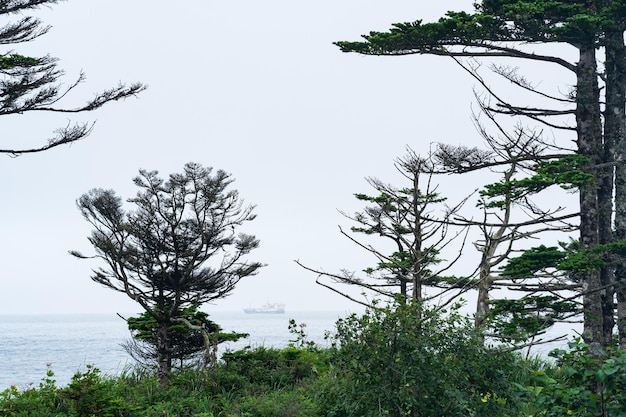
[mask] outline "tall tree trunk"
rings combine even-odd
[[[599,157],[597,161],[596,176],[598,184],[598,235],[599,244],[607,244],[613,241],[613,220],[614,154],[617,130],[616,121],[616,115],[612,114],[613,109],[609,109],[610,96],[615,96],[614,88],[607,78],[606,87],[606,104],[604,118],[604,132]],[[602,345],[607,348],[612,342],[612,334],[615,323],[614,316],[614,293],[613,289],[615,266],[610,264],[600,270],[601,289],[600,293],[602,308],[602,320],[603,330]],[[623,123],[622,119],[617,123]]]
[[[413,173],[412,205],[412,209],[415,215],[413,231],[413,247],[410,249],[413,257],[412,274],[412,300],[418,302],[423,302],[423,284],[424,278],[423,274],[424,264],[422,248],[423,243],[422,216],[422,212],[425,206],[421,207],[420,202],[421,196],[419,186],[419,175]]]
[[[606,96],[605,119],[605,143],[611,144],[612,158],[609,162],[617,162],[614,167],[615,177],[615,241],[626,241],[626,102],[626,55],[623,35],[624,27],[616,27],[606,32]],[[617,325],[619,336],[619,344],[621,348],[626,348],[626,261],[621,257],[617,257],[617,265],[615,269],[614,284],[614,290],[617,296]]]
[[[589,163],[582,169],[594,175],[594,180],[580,187],[580,245],[582,250],[594,248],[599,242],[599,232],[598,181],[596,177],[595,167],[602,159],[602,128],[600,116],[599,97],[599,91],[597,77],[597,68],[594,42],[590,41],[579,47],[580,59],[577,68],[576,118],[578,134],[578,149],[579,153],[589,158]],[[582,281],[584,326],[583,336],[586,342],[592,344],[592,349],[597,350],[604,345],[604,318],[601,292],[602,284],[600,271],[581,272],[579,277]]]
[[[403,303],[405,303],[407,299],[408,295],[407,294],[407,285],[406,272],[403,272],[398,278],[400,287],[401,301]]]

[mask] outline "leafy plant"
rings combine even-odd
[[[549,354],[556,359],[559,366],[559,372],[551,376],[544,372],[540,371],[534,373],[534,384],[525,388],[527,393],[533,398],[538,409],[542,410],[539,415],[547,417],[563,416],[586,417],[626,417],[626,351],[608,348],[596,354],[591,353],[587,344],[577,339],[569,344],[570,351],[556,350]]]
[[[293,386],[305,378],[313,375],[316,355],[311,352],[293,347],[288,347],[282,350],[260,346],[254,349],[248,348],[238,351],[225,353],[222,358],[225,362],[225,367],[229,373],[234,373],[247,379],[249,385],[266,386],[274,389]]]
[[[288,331],[296,338],[290,341],[289,346],[298,349],[303,349],[312,350],[316,348],[316,344],[313,340],[308,340],[308,336],[305,331],[306,323],[296,324],[295,319],[289,319]]]

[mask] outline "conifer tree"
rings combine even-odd
[[[545,1],[486,0],[475,4],[475,13],[449,12],[437,22],[427,23],[420,21],[394,24],[388,32],[371,32],[360,42],[336,42],[342,51],[374,55],[429,54],[459,58],[468,57],[483,59],[513,58],[553,64],[575,75],[576,85],[570,96],[556,97],[542,92],[516,72],[494,65],[496,72],[524,90],[535,92],[544,99],[553,99],[559,106],[544,108],[526,104],[515,104],[490,91],[495,104],[487,108],[494,113],[527,117],[552,128],[575,133],[575,153],[585,158],[580,170],[592,176],[591,180],[579,185],[580,217],[580,250],[589,254],[615,240],[622,241],[626,236],[626,169],[621,162],[626,151],[624,107],[625,103],[624,38],[626,4],[618,1]],[[584,337],[596,347],[610,345],[614,322],[614,289],[617,294],[618,326],[622,346],[626,343],[626,301],[623,282],[626,269],[621,262],[601,266],[596,270],[576,271],[583,285]],[[562,57],[533,50],[532,44],[569,44],[579,52],[578,62],[570,62]],[[615,224],[611,224],[613,200],[617,202],[615,212]],[[571,126],[561,122],[568,116],[575,122]],[[529,154],[524,158],[535,159],[541,156]],[[604,62],[598,52],[601,48],[604,52]],[[563,108],[570,101],[571,106]]]
[[[112,290],[123,293],[137,303],[155,321],[154,339],[158,376],[161,383],[166,385],[172,365],[175,337],[175,326],[185,323],[188,308],[196,309],[209,301],[226,297],[241,279],[256,274],[262,263],[246,260],[247,255],[260,244],[253,235],[235,232],[244,224],[254,219],[253,206],[244,206],[236,190],[228,189],[233,180],[228,173],[220,170],[216,171],[196,163],[187,163],[183,173],[171,174],[167,181],[158,176],[158,172],[142,170],[134,182],[139,189],[135,197],[128,200],[135,210],[125,210],[122,199],[111,190],[94,189],[79,198],[77,204],[83,216],[94,228],[89,240],[95,251],[94,257],[105,264],[93,271],[92,280]],[[88,258],[77,251],[72,251],[73,256],[84,259]]]

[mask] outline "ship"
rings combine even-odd
[[[285,314],[285,305],[277,303],[267,303],[260,307],[255,308],[251,307],[243,309],[246,314]]]

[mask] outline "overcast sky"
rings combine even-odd
[[[112,188],[126,199],[137,192],[131,180],[140,168],[159,171],[163,176],[180,171],[186,162],[193,161],[231,172],[241,196],[256,207],[257,219],[246,228],[260,239],[262,247],[250,256],[269,265],[256,276],[242,281],[231,296],[206,309],[235,310],[269,301],[284,302],[289,310],[353,310],[353,304],[315,284],[315,276],[294,264],[295,258],[314,268],[359,270],[373,261],[339,234],[338,225],[350,225],[336,210],[355,211],[362,207],[353,197],[354,192],[370,192],[364,177],[373,176],[389,182],[400,180],[393,166],[394,159],[403,155],[407,146],[424,153],[433,141],[472,145],[482,143],[470,119],[474,82],[449,59],[423,56],[397,57],[371,57],[341,53],[331,42],[356,39],[371,30],[385,30],[394,22],[437,19],[447,10],[471,10],[472,0],[425,2],[402,0],[375,1],[355,0],[300,2],[282,0],[254,1],[188,1],[180,4],[143,0],[72,0],[36,12],[53,29],[31,44],[14,46],[17,53],[57,56],[70,84],[82,69],[88,78],[68,99],[68,105],[91,98],[94,93],[120,82],[142,81],[150,87],[136,99],[111,104],[96,112],[71,118],[38,114],[1,119],[3,147],[25,147],[49,137],[52,130],[71,121],[97,120],[92,136],[72,146],[17,158],[1,156],[0,174],[2,189],[0,257],[0,314],[17,313],[138,312],[132,301],[89,280],[90,272],[98,263],[71,258],[67,250],[92,251],[86,238],[91,230],[76,208],[75,199],[93,187]],[[453,192],[460,195],[479,184],[457,181]]]

